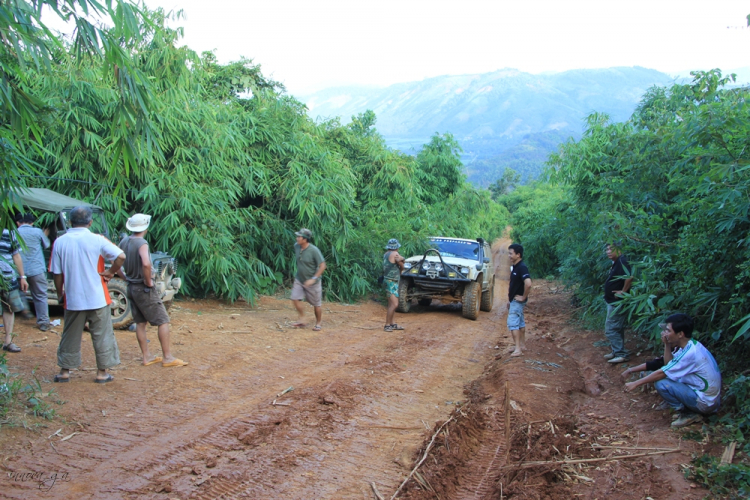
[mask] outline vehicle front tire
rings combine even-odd
[[[462,302],[463,300],[463,308],[462,312],[464,317],[475,321],[478,318],[482,293],[481,287],[481,283],[475,282],[471,282],[465,287]]]
[[[489,285],[489,289],[485,292],[482,293],[480,309],[485,312],[491,312],[493,306],[494,298],[495,279],[494,275]]]
[[[398,304],[397,311],[403,313],[408,313],[411,308],[411,299],[407,297],[410,290],[410,283],[408,279],[403,279],[399,281],[398,292],[399,295],[398,300]]]
[[[112,302],[110,306],[111,310],[113,328],[118,329],[126,329],[133,321],[132,312],[129,299],[127,295],[127,283],[120,279],[112,279],[107,285]]]

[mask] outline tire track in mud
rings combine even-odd
[[[480,447],[472,461],[472,465],[461,478],[461,484],[455,495],[455,500],[479,500],[491,497],[495,487],[494,480],[500,475],[501,469],[506,463],[508,449],[506,435],[506,424],[504,416],[496,410],[492,412],[483,433],[483,438]],[[501,292],[500,304],[505,305],[507,301],[508,279],[510,271],[507,247],[511,241],[503,239],[496,241],[493,247],[493,261],[496,271],[496,275],[499,279],[496,292]],[[505,309],[498,307],[498,312]]]
[[[489,429],[485,429],[481,446],[472,461],[472,465],[461,478],[461,484],[455,495],[455,500],[478,500],[490,498],[495,488],[494,481],[500,474],[502,467],[506,464],[507,444],[505,437],[505,427],[504,416],[500,416],[499,412],[495,411],[492,415],[492,419],[488,423]]]

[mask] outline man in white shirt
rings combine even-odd
[[[672,424],[673,427],[683,427],[690,424],[702,421],[703,415],[708,415],[717,411],[720,403],[721,377],[717,363],[709,351],[699,342],[692,339],[693,321],[691,317],[685,314],[678,313],[668,317],[663,327],[662,336],[666,345],[670,345],[677,348],[673,353],[669,348],[664,350],[664,366],[643,378],[625,385],[625,391],[629,392],[641,385],[653,382],[658,392],[671,408],[679,412],[678,417]]]
[[[120,363],[119,352],[112,326],[109,294],[106,284],[120,268],[126,259],[121,249],[101,235],[92,233],[89,229],[93,219],[92,209],[86,205],[72,209],[68,217],[73,228],[54,242],[51,267],[59,301],[65,305],[64,326],[58,350],[58,364],[61,369],[60,374],[55,376],[54,382],[69,382],[69,369],[78,367],[81,363],[80,345],[84,326],[88,321],[98,369],[95,383],[107,383],[115,379],[106,370]],[[105,259],[112,261],[111,267],[105,270]]]

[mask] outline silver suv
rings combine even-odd
[[[436,299],[444,303],[463,303],[463,317],[476,320],[480,310],[488,312],[492,310],[494,295],[495,274],[491,258],[491,250],[489,244],[481,238],[475,240],[458,238],[440,237],[430,237],[430,248],[422,255],[417,255],[406,259],[404,271],[401,275],[399,283],[399,301],[398,312],[408,313],[415,298],[421,306],[426,306]]]

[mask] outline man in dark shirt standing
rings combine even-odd
[[[291,326],[298,328],[305,327],[304,318],[304,310],[301,303],[301,299],[306,299],[313,307],[316,321],[313,331],[320,331],[322,327],[322,287],[320,281],[321,276],[326,268],[325,260],[319,249],[309,242],[312,238],[312,231],[304,228],[295,233],[296,241],[294,247],[296,259],[297,270],[291,294],[292,301],[299,315],[299,320]]]
[[[509,247],[509,256],[511,263],[511,269],[509,287],[509,300],[508,309],[507,326],[510,331],[514,341],[515,349],[511,355],[513,357],[521,356],[523,348],[525,350],[525,329],[524,310],[531,288],[531,281],[529,272],[527,267],[522,260],[523,256],[523,247],[519,244],[511,244]]]
[[[628,262],[615,245],[610,243],[606,245],[606,255],[612,262],[608,277],[604,285],[604,298],[607,305],[607,318],[605,324],[605,334],[610,343],[611,352],[604,356],[611,364],[618,364],[629,360],[628,353],[625,349],[624,341],[625,315],[616,310],[622,294],[629,292],[633,277],[626,277],[631,274],[631,268]]]
[[[171,354],[170,337],[170,319],[154,282],[149,247],[145,237],[150,224],[151,216],[146,214],[136,214],[127,220],[126,226],[133,234],[122,239],[119,246],[124,252],[126,257],[121,276],[128,282],[128,292],[133,318],[136,325],[136,337],[143,354],[142,364],[146,366],[161,362],[163,367],[179,367],[189,365],[185,361],[176,358]],[[162,350],[163,356],[159,357],[151,354],[149,350],[146,327],[148,322],[158,328],[157,333]]]

